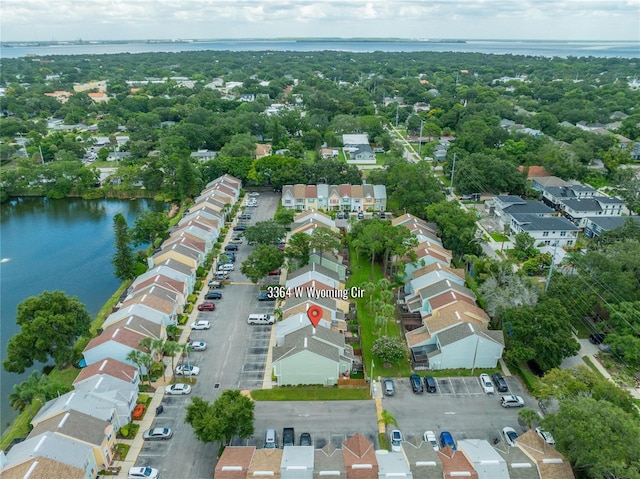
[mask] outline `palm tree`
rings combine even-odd
[[[385,291],[388,290],[391,284],[389,280],[385,278],[382,278],[377,281],[376,285],[381,291]]]
[[[25,410],[33,401],[37,400],[42,404],[47,400],[47,396],[46,392],[48,380],[48,376],[42,375],[35,369],[24,382],[13,386],[13,391],[9,396],[10,406],[16,411],[21,412]]]
[[[537,422],[540,418],[538,414],[535,410],[531,408],[526,407],[518,410],[518,416],[519,420],[523,423],[530,429],[532,428],[533,424]]]
[[[373,300],[373,294],[376,289],[376,286],[374,282],[368,281],[369,282],[362,283],[360,287],[363,291],[369,295],[369,300],[370,310],[371,312],[371,307]]]
[[[143,360],[144,353],[138,350],[133,349],[129,352],[126,357],[127,360],[135,364],[138,368],[141,376],[142,376],[142,372],[144,368],[144,358]],[[147,371],[147,373],[150,378],[150,371]]]
[[[389,425],[393,425],[397,426],[397,422],[395,418],[392,413],[384,409],[381,413],[380,418],[377,423],[384,424],[385,428],[386,429]]]
[[[156,362],[163,362],[165,340],[160,338],[152,340],[151,346],[152,356]],[[165,373],[164,362],[163,365],[163,379],[165,379]]]
[[[164,346],[163,352],[168,356],[170,356],[171,360],[172,379],[175,379],[175,369],[174,360],[175,356],[182,348],[178,342],[174,341],[165,341]]]

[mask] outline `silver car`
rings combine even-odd
[[[166,440],[170,439],[173,435],[173,431],[168,428],[153,428],[148,430],[143,433],[143,438],[145,441],[162,440]]]

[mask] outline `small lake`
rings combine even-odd
[[[77,296],[93,317],[122,283],[114,276],[111,261],[114,251],[113,216],[122,212],[131,228],[137,214],[146,210],[162,211],[166,205],[150,200],[89,200],[75,199],[49,200],[45,198],[20,198],[1,204],[0,209],[0,345],[1,358],[5,360],[7,343],[12,336],[20,331],[15,321],[18,304],[28,297],[38,295],[44,291],[63,290],[68,296]],[[17,414],[10,408],[7,397],[13,390],[13,385],[22,382],[31,371],[20,375],[6,372],[3,368],[0,372],[0,429],[4,430]],[[42,365],[37,362],[33,369],[41,369]]]

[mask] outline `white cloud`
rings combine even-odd
[[[476,38],[574,39],[605,39],[640,40],[640,0],[288,0],[1,0],[0,34],[3,40],[40,40],[170,38],[333,36]]]

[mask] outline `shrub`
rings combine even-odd
[[[382,336],[374,341],[371,352],[385,363],[394,364],[399,362],[406,357],[404,344],[402,342],[399,337],[393,336],[395,337]]]

